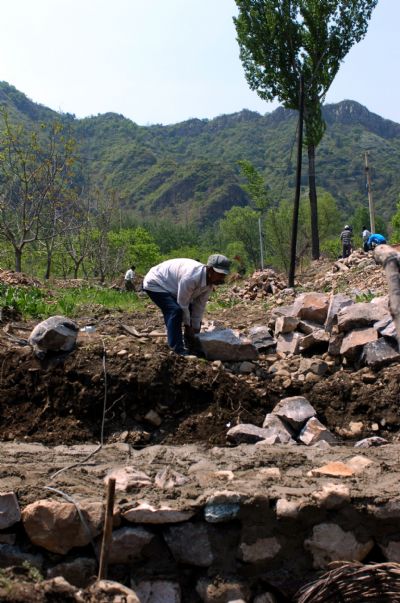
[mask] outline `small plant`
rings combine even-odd
[[[43,581],[44,578],[39,569],[31,564],[30,562],[26,561],[22,562],[22,566],[27,572],[28,576],[31,580],[35,582],[39,582]]]
[[[366,292],[363,292],[359,294],[356,295],[356,301],[357,303],[364,302],[369,302],[376,297],[375,294],[370,291]]]

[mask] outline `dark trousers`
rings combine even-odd
[[[178,354],[183,354],[185,350],[182,333],[182,323],[183,313],[181,308],[172,294],[168,293],[156,292],[145,290],[145,291],[152,301],[161,309],[167,330],[168,346]]]
[[[351,244],[343,244],[343,250],[342,257],[344,258],[349,257],[349,256],[351,253]]]
[[[124,282],[125,286],[125,290],[128,291],[135,291],[135,287],[133,281],[131,280],[125,280]]]

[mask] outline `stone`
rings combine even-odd
[[[152,481],[150,477],[143,472],[135,470],[132,466],[127,466],[125,467],[118,467],[114,468],[107,473],[104,479],[104,483],[107,484],[109,479],[112,478],[116,480],[115,489],[118,491],[128,491],[134,488],[143,487],[152,485]]]
[[[362,473],[365,469],[375,463],[372,460],[360,455],[358,455],[351,458],[346,461],[346,465],[353,471],[353,473],[357,475]]]
[[[308,446],[314,445],[318,442],[323,441],[329,442],[327,443],[332,444],[338,443],[334,435],[315,417],[311,417],[304,426],[301,431],[299,436],[299,440],[304,444]]]
[[[210,523],[224,523],[232,520],[238,517],[240,510],[240,503],[208,503],[204,509],[204,516],[206,521]]]
[[[277,344],[276,351],[282,353],[288,353],[297,354],[299,348],[300,342],[304,337],[300,332],[295,331],[290,333],[282,333],[278,336],[277,340]]]
[[[314,322],[306,320],[299,320],[297,330],[302,333],[306,335],[308,335],[316,331],[321,330],[321,324]]]
[[[140,501],[136,506],[123,512],[122,517],[131,523],[152,524],[159,524],[178,523],[189,520],[195,514],[196,510],[192,509],[185,510],[175,509],[164,503],[155,506],[145,501]]]
[[[109,580],[98,580],[90,587],[89,592],[91,596],[91,601],[112,601],[115,603],[142,603],[134,591],[120,583]]]
[[[340,352],[342,344],[344,337],[344,333],[335,333],[331,335],[329,342],[328,349],[327,351],[329,355],[334,357],[340,355]]]
[[[350,489],[343,484],[327,484],[322,487],[322,490],[315,491],[312,496],[321,507],[330,510],[339,508],[345,504],[350,502]]]
[[[244,443],[254,443],[264,439],[270,436],[272,434],[266,429],[264,429],[251,424],[239,424],[234,427],[229,429],[227,433],[227,440],[237,444]]]
[[[40,358],[44,358],[47,352],[70,352],[75,346],[79,328],[76,323],[64,316],[52,316],[36,325],[29,337],[28,341],[35,353]]]
[[[91,539],[101,533],[103,526],[104,509],[102,503],[88,503],[81,507],[81,513],[91,533],[90,535],[81,520],[74,504],[67,502],[57,502],[45,499],[37,501],[26,506],[22,512],[22,520],[25,531],[32,543],[54,553],[65,554],[73,548],[85,546],[90,543]]]
[[[80,603],[82,600],[75,587],[68,582],[61,576],[57,576],[57,577],[47,580],[41,582],[41,588],[43,592],[44,598],[43,600],[52,601],[76,601]]]
[[[278,601],[276,597],[271,593],[267,592],[256,596],[254,600],[254,603],[278,603]]]
[[[361,302],[350,305],[340,310],[337,316],[338,332],[347,332],[356,329],[373,326],[371,325],[388,317],[388,310],[383,306],[366,302]]]
[[[379,545],[387,561],[393,563],[400,563],[400,541],[389,541],[386,546]]]
[[[296,430],[300,429],[308,420],[316,414],[315,410],[305,397],[301,396],[294,396],[290,397],[284,398],[273,408],[272,414],[277,416]],[[265,420],[263,426],[265,426],[266,422]]]
[[[154,537],[153,533],[141,527],[123,527],[113,531],[109,555],[109,562],[111,565],[116,564],[128,564],[131,562],[140,558],[143,548],[148,544],[149,544]]]
[[[181,603],[181,591],[179,583],[173,581],[163,580],[143,580],[138,583],[132,582],[131,586],[138,597],[140,603]]]
[[[327,351],[330,338],[330,334],[323,329],[319,329],[314,331],[308,335],[302,338],[299,344],[299,351],[301,352],[312,349],[314,347],[319,347],[324,346]]]
[[[51,579],[61,575],[64,579],[69,583],[77,587],[86,588],[97,573],[97,565],[95,559],[79,557],[70,561],[66,561],[58,564],[47,570],[47,578]]]
[[[261,538],[250,544],[242,542],[239,547],[242,558],[244,562],[255,563],[272,559],[281,551],[281,545],[276,537],[269,537],[267,538]]]
[[[326,319],[329,303],[329,298],[326,294],[313,292],[302,294],[295,299],[293,306],[293,315],[303,319],[313,321],[319,324],[324,324]]]
[[[17,546],[6,544],[0,544],[0,567],[20,566],[24,564],[28,564],[40,570],[42,569],[43,563],[43,558],[41,554],[31,554],[26,552],[22,550]]]
[[[289,333],[296,330],[299,321],[297,318],[290,316],[278,316],[275,322],[275,337],[282,333]]]
[[[297,500],[289,501],[286,499],[278,499],[276,505],[276,516],[280,519],[284,518],[297,519],[300,511],[303,505],[304,504],[302,500]]]
[[[329,365],[323,360],[319,358],[308,358],[302,357],[300,361],[299,371],[304,372],[310,371],[314,374],[318,376],[324,376],[329,369]]]
[[[365,438],[355,443],[354,447],[363,448],[367,448],[381,446],[385,445],[389,443],[388,440],[385,439],[381,437],[376,436],[372,436],[372,437]]]
[[[192,523],[188,522],[180,526],[173,526],[167,528],[164,533],[165,540],[173,556],[178,563],[182,563],[199,567],[208,567],[213,563],[214,557],[211,545],[209,528],[206,524],[200,523]]]
[[[0,494],[0,530],[6,529],[19,522],[21,518],[21,514],[17,498],[14,492],[8,492]]]
[[[197,338],[201,346],[203,353],[208,360],[237,361],[254,360],[258,358],[258,353],[257,349],[249,339],[237,335],[230,329],[223,329],[198,334]]]
[[[292,439],[293,431],[288,427],[285,424],[281,419],[278,414],[274,414],[274,412],[267,414],[264,420],[263,424],[263,428],[266,433],[264,440],[270,441],[272,437],[276,439],[274,443],[288,443]]]
[[[162,422],[161,418],[157,412],[153,410],[149,410],[144,417],[145,420],[150,423],[156,427],[160,426]]]
[[[353,299],[341,294],[331,295],[328,308],[327,315],[325,323],[325,329],[330,333],[333,325],[337,323],[337,314],[341,309],[354,304]]]
[[[223,579],[219,578],[214,581],[210,578],[200,578],[196,586],[196,592],[204,603],[234,603],[234,601],[248,601],[250,596],[250,588],[245,584],[232,579]]]
[[[382,336],[391,338],[396,340],[397,334],[395,325],[391,316],[388,316],[383,319],[373,324],[374,327]]]
[[[260,352],[265,352],[270,353],[274,351],[276,347],[276,340],[271,334],[270,330],[265,326],[256,326],[249,329],[248,334],[248,338],[251,342],[256,348]]]
[[[325,475],[335,477],[352,477],[354,474],[353,470],[344,463],[340,461],[332,461],[318,468],[315,468],[310,471],[310,475],[313,476]]]
[[[397,348],[397,343],[395,348],[386,338],[382,337],[375,341],[369,342],[364,346],[362,354],[362,360],[365,365],[373,369],[378,369],[392,362],[399,362],[400,358],[400,354]]]
[[[248,361],[243,361],[245,362],[241,362],[239,368],[239,373],[242,374],[249,374],[253,372],[257,366],[252,363]]]
[[[376,329],[372,328],[356,329],[346,334],[341,344],[340,353],[347,358],[353,360],[360,354],[364,345],[370,342],[377,340],[378,335]]]
[[[359,542],[353,533],[349,531],[344,531],[339,525],[327,523],[321,523],[313,527],[311,538],[305,540],[304,545],[306,549],[310,551],[313,557],[313,564],[315,569],[326,568],[332,561],[363,561],[375,544],[371,539],[365,542]]]
[[[391,500],[379,506],[371,505],[368,506],[368,512],[376,517],[376,518],[381,520],[394,519],[398,521],[400,517],[400,500]]]

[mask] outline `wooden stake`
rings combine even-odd
[[[106,510],[104,522],[104,526],[99,568],[98,579],[100,580],[107,577],[107,567],[112,533],[113,511],[114,505],[115,485],[116,481],[115,478],[109,478],[107,486],[107,493]]]
[[[400,253],[388,245],[380,245],[375,248],[374,255],[376,261],[382,265],[385,271],[388,282],[389,296],[389,308],[396,328],[398,345],[400,351]]]

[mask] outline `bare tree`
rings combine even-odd
[[[12,125],[6,110],[3,106],[0,110],[0,115],[3,125],[0,136],[0,236],[12,246],[15,258],[15,271],[21,272],[23,250],[25,246],[36,241],[52,241],[69,227],[69,218],[74,197],[72,182],[73,177],[72,170],[75,159],[75,141],[70,137],[65,135],[63,127],[60,123],[42,124],[37,130],[29,131],[22,127]],[[48,274],[50,271],[49,254],[48,259]]]

